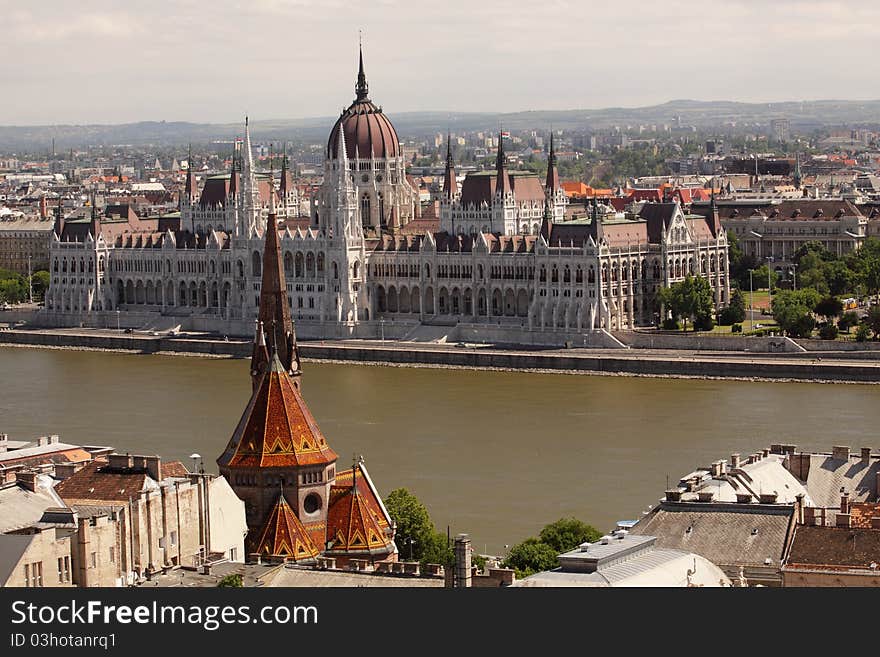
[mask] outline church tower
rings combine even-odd
[[[337,454],[329,445],[300,391],[300,364],[283,273],[274,196],[270,195],[262,268],[260,305],[251,364],[252,394],[231,438],[217,461],[221,473],[244,502],[248,529],[246,547],[249,557],[311,564],[321,554],[332,556],[340,566],[355,558],[374,562],[397,560],[393,523],[361,460],[356,460],[351,470],[337,472]],[[344,234],[339,241],[347,243]]]
[[[277,215],[273,192],[270,196],[267,224],[265,231],[259,310],[251,362],[252,387],[256,391],[263,373],[269,368],[269,350],[273,351],[284,369],[293,379],[295,385],[299,387],[300,365],[294,327],[292,322],[287,292],[277,224]],[[270,180],[270,190],[273,184]]]

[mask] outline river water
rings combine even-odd
[[[619,519],[636,519],[662,496],[667,484],[696,468],[737,451],[746,455],[776,442],[797,444],[804,449],[830,449],[833,444],[880,447],[874,428],[880,424],[880,386],[750,382],[404,368],[304,363],[303,394],[342,466],[360,453],[382,495],[404,486],[426,503],[439,529],[470,533],[476,549],[497,554],[559,517],[573,515],[606,531]],[[69,443],[111,445],[122,451],[161,455],[164,460],[180,459],[190,467],[189,454],[201,453],[211,472],[247,403],[250,390],[248,361],[0,347],[0,431],[19,441],[53,433]]]

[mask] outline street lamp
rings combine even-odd
[[[116,311],[117,317],[117,330],[121,330],[120,325],[120,311],[117,307]]]
[[[414,538],[408,537],[405,542],[409,544],[409,561],[412,562],[413,560],[413,544],[417,542]]]

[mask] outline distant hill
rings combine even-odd
[[[729,122],[766,124],[773,118],[789,118],[793,130],[809,130],[826,126],[863,125],[880,125],[880,100],[864,101],[831,100],[771,103],[744,103],[729,101],[697,101],[684,99],[647,107],[631,108],[618,107],[590,110],[528,111],[509,113],[389,112],[402,138],[417,137],[436,132],[480,130],[496,130],[501,125],[510,130],[559,128],[564,129],[598,129],[634,123],[669,123],[679,116],[682,123],[708,129]],[[168,146],[230,139],[243,132],[241,123],[213,124],[147,121],[115,125],[0,126],[0,151],[47,149],[54,137],[57,150],[85,146],[122,144]],[[259,141],[280,140],[319,142],[325,140],[336,117],[314,117],[302,119],[257,121],[251,123],[252,138]]]

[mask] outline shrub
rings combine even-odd
[[[838,334],[838,327],[831,323],[823,324],[819,329],[819,334],[821,339],[826,340],[833,340],[837,338]]]
[[[680,327],[676,319],[672,318],[668,318],[663,321],[662,326],[663,330],[679,330]]]
[[[745,318],[745,314],[744,309],[733,306],[727,306],[721,310],[718,316],[718,325],[732,325],[736,323],[741,323]]]
[[[743,329],[743,328],[742,324],[738,323],[731,325],[731,333],[742,333]]]
[[[851,328],[857,325],[859,321],[858,314],[853,311],[847,311],[838,321],[838,328],[843,331],[849,332]]]
[[[709,331],[713,330],[715,323],[711,314],[705,314],[695,317],[694,324],[694,330],[699,331]]]
[[[860,324],[857,329],[855,335],[856,341],[861,342],[867,341],[870,336],[870,329],[864,324]]]

